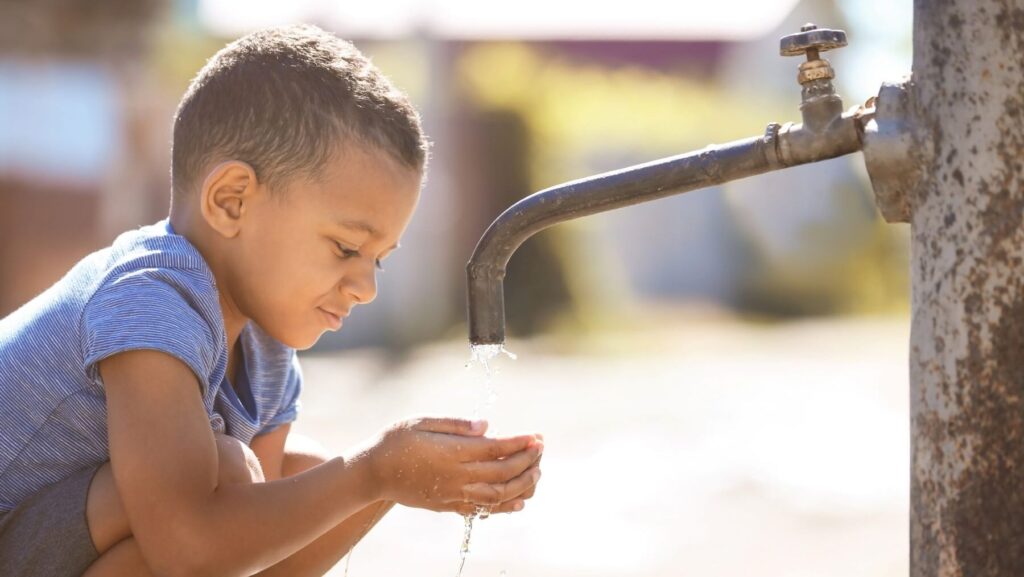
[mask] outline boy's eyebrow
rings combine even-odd
[[[340,220],[335,222],[342,227],[366,232],[372,236],[377,237],[381,236],[377,229],[368,223],[357,220]],[[387,250],[394,250],[400,247],[397,242]]]

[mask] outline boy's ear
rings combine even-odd
[[[200,211],[205,221],[217,232],[226,238],[233,238],[239,233],[243,217],[249,204],[258,191],[259,185],[253,168],[245,162],[234,160],[221,163],[214,167],[207,176],[200,191]]]

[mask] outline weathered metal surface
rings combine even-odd
[[[1020,0],[916,0],[915,5],[913,76],[921,125],[933,147],[919,152],[923,178],[912,198],[913,312],[910,361],[912,430],[910,557],[911,577],[1016,577],[1024,575],[1024,217],[1024,2]]]
[[[927,155],[930,135],[922,134],[917,129],[917,112],[914,106],[912,84],[909,79],[899,83],[884,83],[877,96],[870,101],[874,109],[873,117],[865,124],[862,150],[878,208],[885,220],[891,223],[910,222],[911,209],[910,200],[921,179],[922,156]]]

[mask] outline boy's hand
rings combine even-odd
[[[382,434],[379,439],[367,452],[373,479],[379,488],[382,499],[391,500],[413,507],[470,514],[475,512],[478,506],[485,507],[493,513],[521,510],[524,500],[530,497],[540,476],[539,461],[543,448],[540,438],[534,435],[499,438],[485,438],[486,422],[444,418],[422,418],[396,424]]]

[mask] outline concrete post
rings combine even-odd
[[[913,81],[919,131],[916,153],[923,175],[911,197],[913,309],[910,364],[912,431],[911,525],[911,577],[1024,577],[1024,218],[1024,0],[915,0]]]

